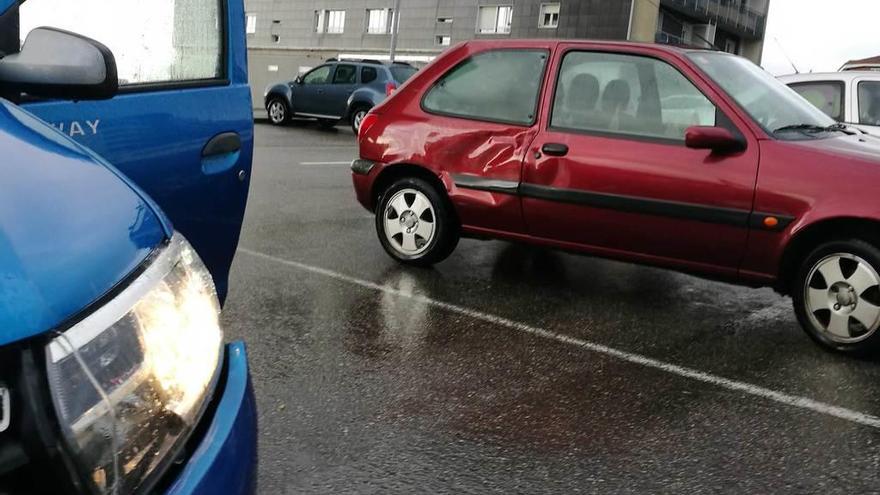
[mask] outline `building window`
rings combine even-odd
[[[391,9],[367,9],[367,34],[387,34],[390,30],[390,23],[388,22],[391,17],[390,15]]]
[[[736,54],[738,54],[738,45],[736,40],[734,39],[727,39],[725,42],[725,51],[729,53]]]
[[[272,21],[270,34],[272,42],[277,44],[280,43],[280,35],[279,31],[281,24],[281,20],[275,19]]]
[[[439,17],[438,19],[437,17],[437,22],[440,23],[447,24],[447,23],[451,24],[453,22],[453,18],[449,17]]]
[[[328,20],[327,33],[338,34],[344,32],[345,16],[345,10],[327,10],[327,16]]]
[[[436,36],[436,45],[443,46],[449,46],[451,42],[451,36],[450,36],[438,35],[440,36]]]
[[[479,9],[477,32],[483,34],[509,34],[511,26],[513,6],[481,6]]]
[[[560,3],[549,3],[545,4],[542,4],[540,8],[540,21],[539,27],[544,28],[557,28],[559,19],[560,7]]]
[[[257,20],[256,15],[250,14],[246,14],[246,34],[256,34],[256,22]]]
[[[326,10],[315,10],[315,33],[324,33],[326,25]]]

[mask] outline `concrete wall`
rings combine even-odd
[[[630,33],[629,40],[641,42],[653,42],[656,34],[659,14],[659,5],[652,0],[631,0],[632,11],[632,15],[630,23]]]
[[[437,45],[436,36],[451,36],[453,44],[460,41],[478,38],[580,38],[625,39],[629,28],[630,0],[404,0],[400,19],[399,46],[405,50],[438,52],[444,48]],[[390,44],[390,34],[367,34],[367,9],[392,8],[394,0],[246,0],[246,13],[256,16],[256,33],[247,35],[249,46],[253,48],[278,48],[301,49],[323,48],[342,50],[387,50]],[[510,34],[486,35],[477,33],[478,7],[486,5],[513,5],[513,16]],[[315,10],[345,10],[345,26],[343,34],[315,33]],[[538,27],[541,3],[560,3],[559,28],[549,29]],[[440,17],[453,19],[451,23],[437,23]],[[279,37],[278,43],[273,40],[273,34]]]
[[[751,60],[756,64],[760,65],[762,61],[764,42],[764,38],[759,40],[745,40],[741,41],[740,51],[740,55]]]

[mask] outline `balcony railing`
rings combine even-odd
[[[676,45],[674,46],[708,49],[713,49],[713,45],[699,39],[700,38],[693,39],[689,42],[683,39],[682,37],[661,31],[655,33],[655,42],[661,44]]]
[[[721,27],[747,35],[759,37],[763,34],[767,15],[759,11],[747,7],[746,3],[734,0],[661,0],[661,4],[683,13],[700,19],[707,22],[712,21]]]

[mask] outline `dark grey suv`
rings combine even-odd
[[[385,63],[370,60],[352,61],[339,61],[332,59],[292,81],[271,86],[266,90],[264,102],[270,121],[276,125],[281,125],[293,117],[316,118],[321,125],[332,127],[341,122],[349,122],[357,134],[362,119],[371,108],[381,102],[395,89],[416,73],[416,68],[404,63]]]

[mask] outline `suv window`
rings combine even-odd
[[[106,45],[113,53],[116,60],[120,85],[218,79],[224,77],[221,57],[222,47],[219,26],[221,12],[218,0],[193,0],[185,3],[172,0],[81,0],[74,2],[66,0],[31,0],[20,6],[20,34],[22,39],[34,28],[41,26],[52,26],[90,37]],[[113,18],[113,22],[94,21]]]
[[[859,83],[858,87],[859,107],[859,123],[867,125],[880,126],[880,81],[864,81]]]
[[[333,80],[333,84],[354,84],[356,81],[356,73],[357,75],[356,67],[352,65],[340,65],[342,64],[336,66],[336,69]]]
[[[843,111],[844,107],[844,84],[839,81],[823,81],[821,82],[814,82],[796,83],[790,84],[791,88],[830,117],[838,121],[844,121]]]
[[[405,83],[408,79],[414,75],[418,71],[414,67],[402,65],[397,65],[389,67],[389,69],[395,81],[401,84]]]
[[[331,66],[327,65],[323,65],[325,66],[320,66],[314,69],[303,77],[303,84],[307,85],[324,84],[328,82],[331,70]]]
[[[361,84],[368,84],[374,81],[378,78],[378,73],[376,67],[362,67],[361,72]]]
[[[593,52],[571,52],[565,56],[557,81],[551,124],[555,128],[631,135],[683,141],[686,129],[692,126],[714,126],[716,122],[716,108],[697,88],[672,66],[662,61],[649,57]]]
[[[478,54],[457,65],[438,80],[423,98],[423,108],[427,111],[440,114],[525,125],[533,125],[541,83],[547,58],[547,52],[543,50],[497,50]]]

